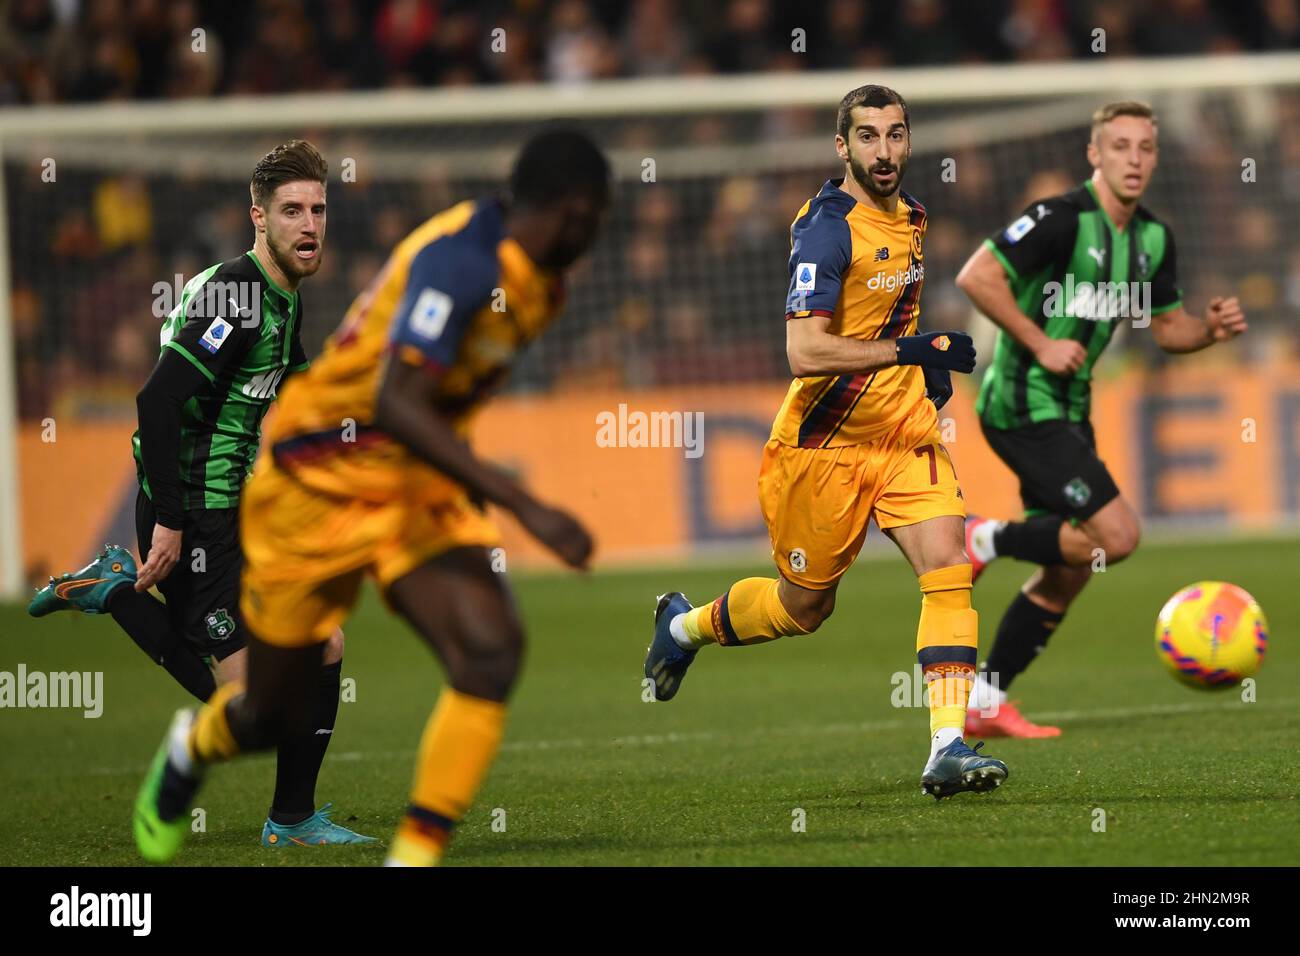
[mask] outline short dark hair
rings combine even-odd
[[[289,182],[305,180],[327,183],[328,163],[310,142],[295,139],[274,148],[259,160],[255,167],[250,185],[250,191],[253,203],[264,208],[280,185]]]
[[[608,159],[597,145],[586,133],[574,128],[554,127],[535,134],[525,143],[516,158],[510,176],[510,190],[514,202],[527,206],[543,206],[557,198],[578,193],[587,193],[603,200],[609,197],[611,169]]]
[[[908,107],[901,94],[891,88],[879,85],[864,85],[849,92],[842,99],[839,106],[837,118],[837,133],[847,140],[850,131],[851,111],[856,107],[862,106],[878,108],[883,108],[890,105],[898,105],[902,110],[905,127],[910,131],[910,116]]]

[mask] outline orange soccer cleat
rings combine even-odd
[[[966,740],[986,737],[1043,738],[1060,736],[1061,732],[1059,727],[1034,724],[1021,714],[1015,702],[1008,701],[1000,704],[996,713],[989,716],[982,716],[979,711],[973,709],[968,712],[965,723],[964,733]]]

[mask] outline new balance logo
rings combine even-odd
[[[887,247],[879,247],[874,254],[874,261],[883,261],[888,259],[890,255],[889,248]]]

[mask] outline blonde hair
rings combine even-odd
[[[1119,101],[1106,104],[1100,107],[1093,113],[1091,121],[1091,138],[1095,141],[1103,125],[1120,116],[1132,116],[1149,119],[1153,127],[1158,127],[1158,121],[1153,109],[1148,104],[1138,101]]]

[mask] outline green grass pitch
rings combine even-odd
[[[917,864],[1295,865],[1300,862],[1300,649],[1300,592],[1295,579],[1300,542],[1274,540],[1145,546],[1130,560],[1097,577],[1044,656],[1013,689],[1029,716],[1063,726],[1059,740],[990,741],[986,750],[1008,761],[1012,775],[999,791],[936,802],[920,793],[918,779],[927,751],[927,716],[922,708],[899,707],[891,674],[913,670],[918,591],[902,558],[860,561],[846,577],[834,617],[816,635],[751,649],[705,649],[673,703],[643,703],[639,676],[656,593],[678,588],[697,601],[709,600],[739,575],[773,573],[764,565],[517,578],[514,583],[528,627],[529,653],[501,755],[447,855],[448,865]],[[0,710],[1,864],[119,865],[136,863],[130,832],[130,801],[171,712],[188,698],[107,619],[67,614],[33,622],[17,605],[0,608],[0,669],[104,671],[104,714],[95,720],[69,710]],[[387,841],[404,804],[418,736],[441,683],[431,654],[369,594],[349,623],[344,676],[355,680],[355,702],[344,702],[317,796],[335,803],[337,820]],[[1153,656],[1153,620],[1164,599],[1186,583],[1217,577],[1250,589],[1270,617],[1271,640],[1254,703],[1243,703],[1237,690],[1213,693],[1184,688],[1169,677]],[[178,861],[190,865],[369,865],[381,863],[384,847],[266,850],[257,842],[274,780],[271,757],[215,769],[199,798],[207,830],[191,836]],[[1002,609],[1030,568],[1003,561],[989,570],[975,591],[985,651]],[[795,833],[796,810],[804,811],[805,831]]]

